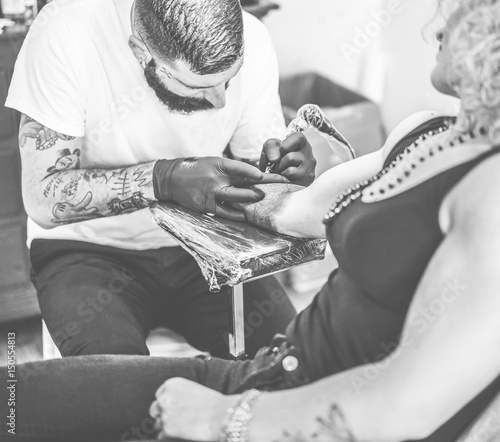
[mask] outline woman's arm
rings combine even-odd
[[[384,157],[384,149],[377,151],[346,163],[341,164],[327,171],[320,176],[308,187],[296,192],[291,193],[288,197],[282,199],[282,204],[275,209],[272,219],[273,228],[281,233],[299,237],[311,237],[320,238],[325,236],[323,220],[333,202],[344,191],[351,186],[369,178],[382,169]]]
[[[382,148],[374,152],[351,161],[332,168],[321,175],[308,187],[300,190],[296,187],[290,188],[286,186],[260,186],[267,196],[262,203],[239,205],[239,208],[246,211],[248,221],[250,222],[281,233],[299,237],[309,237],[320,238],[325,236],[323,220],[334,200],[346,189],[375,175],[382,169],[385,160],[396,144],[406,135],[425,122],[438,116],[435,112],[423,111],[410,116],[402,122],[393,130]]]
[[[500,322],[497,315],[500,310],[500,273],[497,266],[500,260],[500,192],[499,157],[478,168],[454,190],[442,208],[450,214],[452,227],[431,261],[415,294],[400,341],[383,343],[385,348],[394,347],[394,351],[383,361],[358,367],[297,389],[264,394],[254,406],[248,441],[253,442],[357,441],[386,442],[423,439],[434,432],[491,383],[500,373]],[[152,411],[164,433],[170,436],[196,440],[217,440],[228,408],[238,400],[237,396],[224,396],[185,380],[171,379],[159,389]]]
[[[266,195],[261,201],[254,203],[232,203],[234,207],[245,212],[248,222],[280,233],[298,237],[323,238],[325,234],[323,219],[330,206],[337,196],[348,187],[373,175],[383,166],[383,149],[347,163],[342,164],[327,171],[307,188],[292,184],[260,184],[255,186]]]
[[[477,168],[450,196],[448,207],[452,221],[452,227],[430,263],[417,291],[406,322],[401,340],[393,353],[381,363],[363,366],[296,390],[268,394],[259,399],[255,407],[250,441],[293,441],[312,440],[312,434],[319,434],[317,441],[348,440],[393,441],[425,438],[447,421],[486,387],[500,374],[500,322],[497,315],[500,310],[500,273],[497,266],[500,261],[500,193],[490,190],[500,188],[498,173],[500,158]],[[479,192],[484,197],[479,201],[477,197]],[[383,343],[391,346],[397,343]]]

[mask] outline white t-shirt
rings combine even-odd
[[[264,25],[248,14],[244,13],[245,43],[244,64],[227,91],[227,103],[224,109],[199,112],[188,116],[169,112],[146,83],[142,68],[127,44],[131,32],[130,14],[133,0],[54,0],[43,8],[31,28],[18,57],[6,105],[28,115],[53,130],[76,137],[83,137],[81,168],[117,168],[154,160],[196,156],[221,156],[227,144],[236,158],[258,159],[265,139],[283,136],[284,124],[278,92],[278,66],[271,40]],[[28,242],[35,238],[70,239],[130,249],[141,250],[176,245],[175,241],[152,222],[149,208],[131,214],[87,221],[46,230],[28,220]]]

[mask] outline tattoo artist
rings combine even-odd
[[[135,0],[54,0],[41,11],[31,28],[18,58],[6,105],[22,113],[19,135],[24,203],[29,216],[28,235],[33,274],[43,318],[62,355],[117,354],[149,355],[145,341],[150,329],[163,324],[184,336],[193,347],[219,357],[227,357],[228,296],[211,294],[193,258],[152,223],[148,207],[153,201],[174,201],[196,210],[244,222],[245,214],[225,202],[256,202],[265,194],[248,186],[265,182],[291,182],[308,186],[314,179],[315,162],[310,145],[301,134],[290,138],[282,145],[276,141],[264,142],[285,130],[278,91],[278,67],[271,40],[263,24],[242,10],[238,0]],[[246,285],[246,315],[253,313],[260,304],[272,302],[271,294],[283,293],[281,304],[246,338],[249,356],[286,327],[296,312],[274,276]],[[263,173],[268,162],[274,164],[275,174]],[[227,145],[234,159],[222,158]]]

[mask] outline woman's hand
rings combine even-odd
[[[288,233],[284,224],[280,218],[289,196],[293,193],[304,189],[303,186],[292,184],[261,184],[253,186],[264,193],[264,198],[258,202],[242,203],[231,203],[231,205],[245,213],[248,222],[264,228],[286,234]]]
[[[156,421],[156,427],[160,433],[158,437],[178,438],[193,441],[218,441],[220,436],[224,420],[229,409],[235,401],[234,397],[224,395],[194,382],[181,378],[174,378],[167,381],[157,390],[156,399],[150,407],[150,414]]]

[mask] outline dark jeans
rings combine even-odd
[[[149,355],[145,340],[151,328],[164,325],[183,335],[190,344],[217,357],[224,358],[228,356],[229,297],[227,287],[219,293],[211,293],[194,259],[180,247],[143,251],[126,250],[76,241],[56,240],[34,240],[31,246],[31,260],[34,280],[43,317],[50,333],[63,356],[99,354]],[[288,323],[295,317],[296,312],[279,282],[273,276],[245,284],[246,342],[248,356],[253,356],[260,347],[269,343],[275,334],[284,332]]]
[[[154,399],[156,390],[168,379],[178,377],[189,379],[226,394],[236,393],[252,388],[267,390],[287,389],[303,385],[309,381],[303,371],[302,359],[297,349],[288,345],[283,338],[277,336],[271,346],[261,349],[253,361],[230,361],[214,358],[162,358],[142,356],[79,356],[19,365],[16,371],[16,436],[11,439],[19,442],[38,441],[125,441],[151,439],[155,438],[154,421],[147,413]],[[6,400],[0,400],[0,441],[11,440],[7,432],[6,419],[10,412]],[[290,362],[290,358],[295,358],[299,365],[293,372],[286,371],[284,367],[290,367],[284,360]],[[2,379],[8,379],[5,366],[0,371]]]

